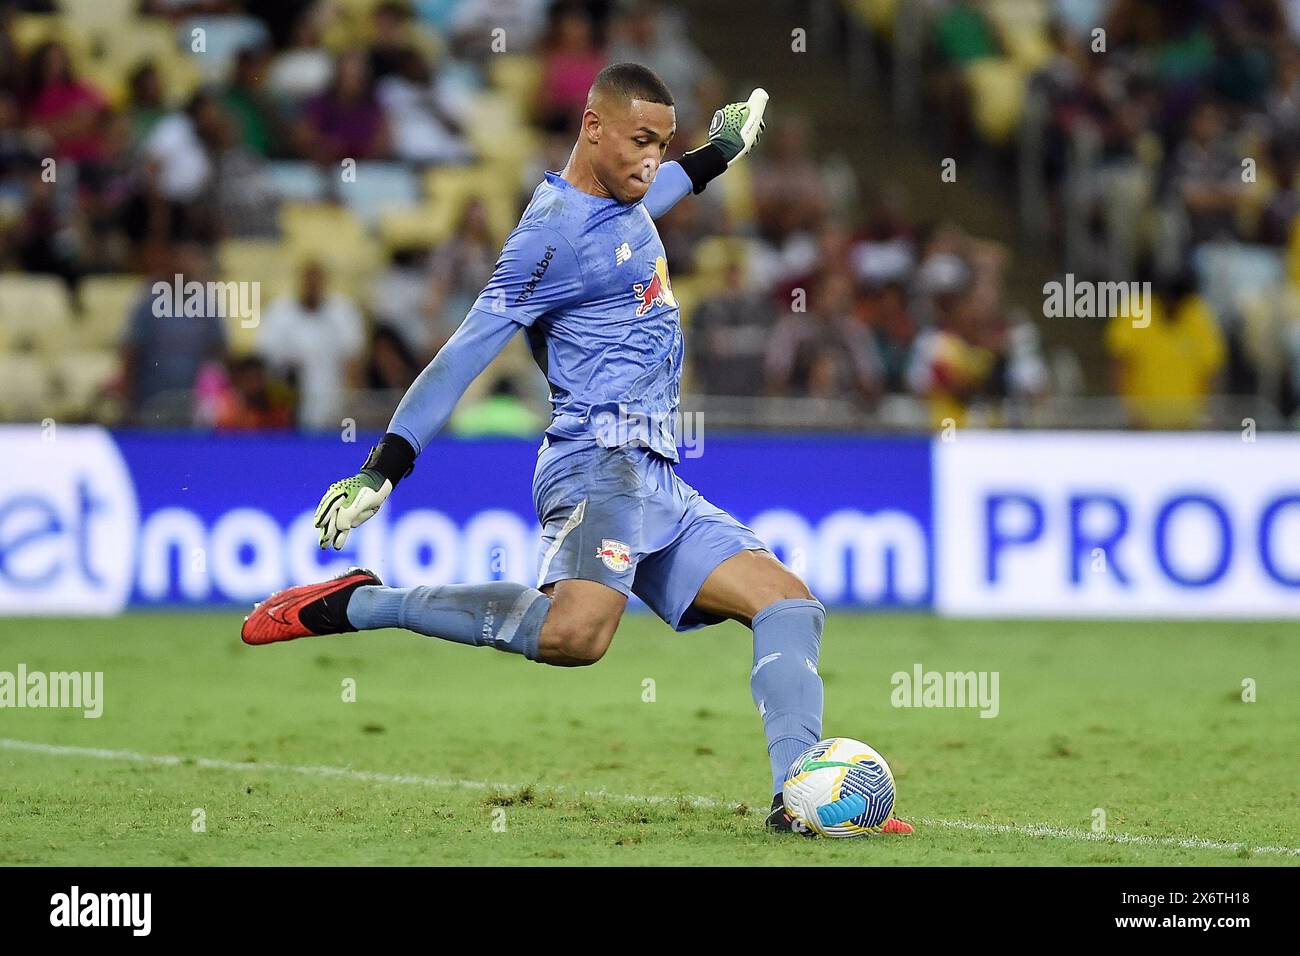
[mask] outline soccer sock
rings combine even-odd
[[[774,794],[781,791],[787,769],[798,755],[820,739],[823,708],[823,684],[817,670],[820,643],[825,617],[825,608],[816,600],[790,599],[777,602],[765,608],[753,619],[754,665],[751,674],[751,691],[764,725],[774,782]]]
[[[468,645],[489,646],[537,661],[540,630],[553,601],[538,589],[512,582],[498,581],[481,584],[462,584],[405,588],[370,586],[357,588],[351,597],[346,612],[349,622],[359,630],[400,627],[428,636]]]

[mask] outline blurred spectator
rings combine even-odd
[[[300,272],[298,293],[272,301],[260,320],[255,348],[273,370],[292,378],[298,390],[297,421],[300,427],[316,430],[337,429],[343,416],[343,398],[348,390],[360,384],[361,361],[365,343],[364,325],[361,314],[354,303],[341,293],[326,293],[326,278],[322,264],[313,261],[305,264]]]
[[[370,389],[393,390],[405,390],[410,386],[423,367],[417,360],[397,333],[388,325],[378,325],[374,330],[370,343],[365,372],[365,386]]]
[[[148,293],[141,298],[130,317],[122,345],[124,403],[130,418],[138,424],[176,424],[190,421],[188,404],[200,370],[207,362],[222,359],[226,339],[221,317],[207,309],[212,303],[206,295],[189,296],[188,283],[208,283],[214,275],[209,251],[195,243],[179,243],[162,259],[163,265],[148,282]],[[178,282],[184,294],[178,299],[174,293]]]
[[[228,384],[218,401],[213,425],[219,431],[247,431],[287,429],[293,425],[293,407],[284,390],[271,380],[264,360],[254,355],[231,359],[228,365]]]
[[[24,108],[29,124],[45,131],[52,140],[55,158],[90,163],[102,161],[108,156],[104,129],[107,104],[101,93],[92,86],[75,78],[67,50],[58,42],[51,41],[43,44],[33,52],[28,61]]]
[[[906,376],[917,332],[916,325],[908,308],[906,288],[900,283],[891,283],[886,285],[869,287],[864,299],[864,308],[867,325],[873,330],[881,363],[885,390],[894,393],[904,392],[907,387]]]
[[[508,52],[532,50],[546,28],[546,16],[551,0],[457,0],[450,22],[450,32],[459,50],[466,56],[477,58],[501,51],[492,47],[495,40],[503,41]]]
[[[959,310],[944,313],[940,323],[921,332],[915,343],[907,377],[910,389],[917,397],[926,399],[931,423],[935,427],[966,424],[968,406],[986,384],[993,370],[995,357],[989,350],[971,343],[964,314]]]
[[[690,42],[685,24],[677,17],[666,12],[660,4],[646,0],[638,0],[624,16],[615,21],[613,41],[608,50],[608,62],[636,62],[654,71],[673,93],[679,129],[691,129],[709,120],[699,105],[721,102],[722,90],[712,66],[698,48]]]
[[[217,182],[218,162],[231,137],[229,123],[216,96],[208,91],[198,91],[183,110],[173,111],[157,122],[143,146],[144,165],[143,178],[124,212],[126,231],[137,242],[164,243],[179,238],[215,242],[222,230],[221,210],[211,202],[213,197],[228,192],[229,175]]]
[[[389,264],[376,279],[370,291],[370,309],[378,326],[385,328],[399,340],[403,350],[427,362],[447,338],[434,329],[439,324],[435,300],[435,291],[428,250],[399,248],[391,254]]]
[[[694,364],[694,389],[705,394],[735,396],[757,396],[763,394],[763,375],[765,356],[774,321],[771,299],[754,290],[746,280],[744,259],[739,255],[734,255],[726,262],[723,273],[723,288],[700,302],[691,320],[690,349]]]
[[[389,150],[389,134],[364,52],[354,49],[339,56],[333,81],[325,92],[309,100],[296,132],[299,152],[322,165],[333,165],[344,159],[360,161],[385,158]]]
[[[879,354],[870,329],[855,316],[852,278],[843,272],[832,272],[824,277],[813,291],[811,309],[806,312],[791,312],[779,320],[769,341],[765,363],[765,379],[768,392],[775,396],[804,396],[824,399],[855,398],[863,403],[874,401],[883,386],[883,371]]]
[[[501,377],[494,381],[487,396],[479,400],[468,403],[453,414],[449,427],[452,433],[464,437],[512,436],[532,437],[545,426],[545,422],[522,402],[512,381],[507,377]]]
[[[1242,178],[1241,156],[1228,133],[1221,108],[1212,101],[1199,106],[1193,114],[1188,129],[1188,138],[1181,143],[1174,155],[1170,175],[1173,194],[1186,207],[1191,242],[1195,244],[1224,236],[1236,236],[1236,207],[1245,187]]]
[[[219,108],[214,98],[206,92],[201,92],[192,97],[185,109],[173,111],[156,123],[144,146],[144,153],[150,165],[151,177],[162,200],[184,204],[196,200],[207,186],[213,172],[213,165],[205,139],[214,137],[214,126],[221,121]]]
[[[19,181],[24,203],[11,233],[5,240],[10,254],[19,268],[27,272],[57,274],[71,281],[79,274],[82,234],[76,217],[77,209],[73,193],[45,175],[44,168],[37,160],[19,166]]]
[[[221,102],[234,124],[240,144],[259,156],[273,155],[279,150],[282,134],[279,128],[279,116],[271,97],[265,90],[269,59],[267,51],[260,48],[244,48],[238,53],[230,82],[221,95]]]
[[[826,211],[825,183],[809,148],[807,124],[796,115],[783,119],[777,128],[769,132],[762,151],[755,154],[755,162],[752,167],[755,213],[760,233],[765,240],[780,242],[795,233],[810,230],[820,222]]]
[[[377,95],[385,114],[388,129],[392,131],[393,151],[397,158],[420,164],[466,162],[473,158],[473,151],[463,137],[463,106],[451,95],[447,85],[434,75],[425,59],[415,49],[408,48],[395,55],[391,73],[379,83]]]
[[[493,273],[500,245],[489,233],[486,209],[482,201],[474,199],[465,206],[452,236],[434,252],[431,263],[434,295],[429,312],[434,351],[440,348],[460,324]]]
[[[274,57],[267,80],[267,87],[272,94],[294,102],[313,97],[325,91],[336,71],[335,59],[321,44],[321,19],[328,12],[328,4],[313,3],[303,8],[292,28],[290,45]]]
[[[402,60],[410,49],[407,31],[411,16],[410,8],[399,0],[385,0],[375,5],[371,13],[372,36],[369,44],[368,53],[370,71],[376,81],[382,81],[385,77],[402,71]]]
[[[403,62],[407,51],[414,50],[425,63],[436,63],[443,53],[441,42],[437,34],[414,19],[411,6],[404,0],[383,0],[374,6],[371,15],[372,34],[368,50],[370,70],[377,81],[403,71]]]
[[[543,129],[552,132],[564,132],[576,129],[578,120],[585,108],[588,90],[596,76],[608,61],[596,43],[593,24],[589,15],[581,6],[564,4],[554,9],[552,24],[542,48],[542,78],[538,91],[536,114]]]
[[[213,175],[201,204],[216,218],[215,231],[223,237],[251,238],[256,237],[270,238],[278,235],[279,198],[266,171],[264,159],[242,142],[233,121],[215,98],[209,101],[209,111],[199,129],[213,168]]]
[[[168,113],[160,76],[155,64],[146,61],[133,71],[128,82],[129,97],[126,113],[128,139],[132,150],[138,149],[148,138],[156,125]]]
[[[1191,280],[1185,274],[1176,280],[1153,284],[1153,297],[1148,304],[1149,326],[1135,326],[1131,313],[1116,314],[1107,325],[1105,336],[1107,350],[1111,358],[1116,390],[1124,401],[1132,424],[1140,428],[1191,428],[1199,424],[1215,379],[1225,363],[1226,351],[1224,338],[1215,317],[1204,300],[1193,291]]]
[[[17,11],[17,5],[10,2],[0,2],[0,91],[8,91],[16,94],[21,87],[22,61],[18,46],[13,35],[13,24]]]
[[[46,150],[49,140],[45,134],[22,124],[20,107],[16,95],[0,88],[0,184],[4,184],[2,178],[22,172],[34,166],[39,166],[41,158],[48,154]]]
[[[975,285],[974,271],[962,253],[967,249],[967,237],[959,228],[945,224],[932,232],[914,282],[918,306],[927,313],[928,322],[915,339],[906,376],[909,392],[926,401],[932,426],[942,427],[950,421],[957,425],[964,425],[969,404],[982,394],[994,370],[995,355],[980,343],[979,317],[973,292]]]

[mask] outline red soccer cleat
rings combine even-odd
[[[895,817],[891,817],[882,827],[880,832],[885,834],[910,835],[914,833],[914,827],[909,823]]]
[[[277,592],[256,606],[243,623],[240,636],[247,645],[260,645],[296,639],[301,637],[352,632],[357,631],[347,619],[346,608],[352,594],[358,587],[383,585],[377,575],[365,568],[352,568],[330,581],[288,588]]]

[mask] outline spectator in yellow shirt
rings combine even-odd
[[[1150,325],[1134,324],[1133,309],[1111,318],[1105,333],[1105,344],[1112,361],[1116,389],[1125,404],[1132,426],[1157,429],[1193,428],[1200,423],[1215,380],[1225,361],[1225,339],[1212,310],[1186,280],[1154,285],[1155,291],[1146,305],[1150,318]]]

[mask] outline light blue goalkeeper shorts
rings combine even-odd
[[[628,595],[636,595],[669,625],[681,632],[717,623],[724,619],[690,607],[710,573],[727,558],[746,550],[768,550],[753,531],[713,504],[676,475],[672,463],[643,446],[604,447],[593,441],[548,439],[538,456],[533,485],[534,503],[542,529],[537,587],[568,579],[594,580]]]

